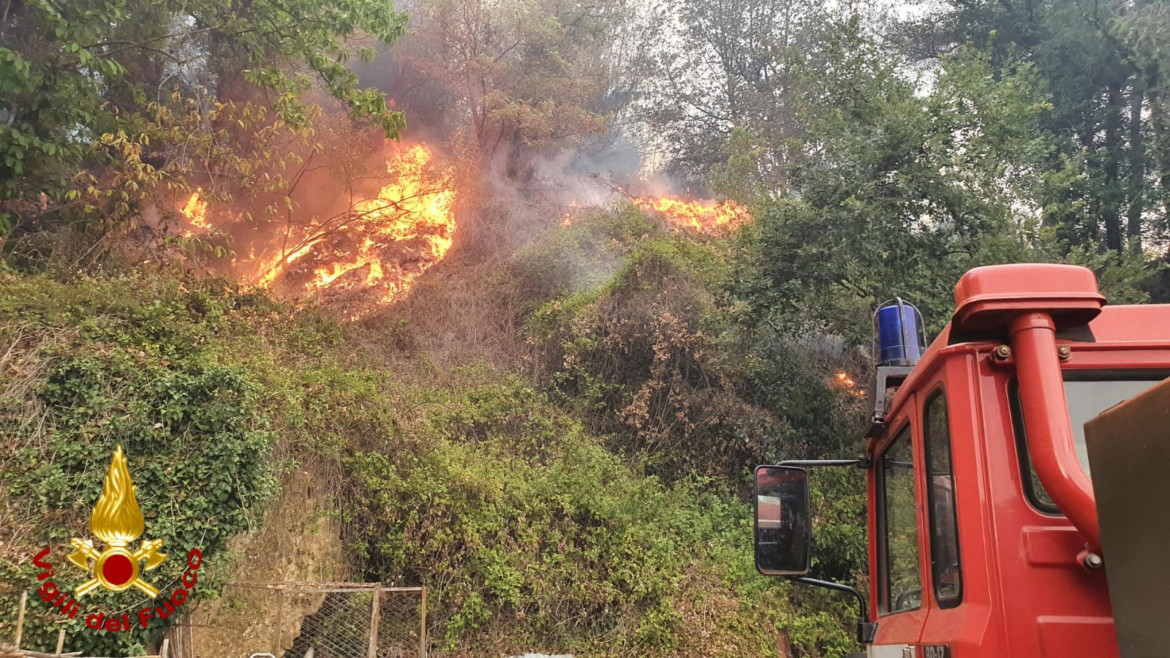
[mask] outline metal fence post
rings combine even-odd
[[[419,651],[420,658],[427,658],[427,631],[426,618],[427,614],[426,603],[426,586],[422,585],[420,595],[421,599],[420,606],[421,610],[420,617],[420,647]]]
[[[380,601],[382,593],[382,587],[380,582],[374,586],[373,595],[370,632],[370,639],[368,653],[368,658],[376,658],[378,643],[378,635],[380,619]]]
[[[273,655],[277,655],[281,653],[282,630],[283,602],[283,587],[277,586],[275,590],[277,609],[275,632],[275,644],[273,647]]]

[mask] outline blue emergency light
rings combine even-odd
[[[920,360],[923,352],[924,339],[922,317],[915,307],[904,302],[899,298],[895,298],[881,307],[875,314],[874,319],[879,366],[912,366]]]

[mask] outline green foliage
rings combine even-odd
[[[697,189],[710,183],[721,192],[741,199],[758,194],[779,195],[786,192],[787,169],[798,157],[799,140],[804,130],[794,78],[803,61],[819,48],[815,35],[828,13],[823,6],[801,0],[682,0],[646,2],[645,35],[638,66],[645,70],[639,94],[633,100],[633,115],[646,123],[657,154],[666,156],[665,170],[674,179]]]
[[[1049,152],[1037,129],[1039,117],[1049,107],[1031,67],[1025,64],[996,76],[987,57],[969,50],[943,61],[933,91],[924,97],[899,73],[899,67],[857,32],[842,29],[831,39],[838,48],[825,50],[835,65],[810,70],[811,87],[836,90],[809,98],[808,110],[816,117],[809,137],[817,152],[794,172],[801,198],[761,203],[755,226],[744,234],[732,290],[749,325],[769,324],[798,331],[827,331],[844,336],[849,343],[864,344],[870,336],[870,313],[882,301],[899,295],[920,307],[933,334],[950,317],[952,286],[966,270],[979,265],[1060,258],[1051,234],[1040,230],[1043,182],[1034,174]]]
[[[63,561],[66,540],[82,535],[115,442],[126,447],[150,537],[163,537],[172,556],[150,576],[161,587],[172,581],[186,547],[199,545],[212,565],[230,559],[224,542],[258,520],[281,463],[268,455],[273,448],[325,476],[320,484],[337,497],[344,541],[356,573],[391,584],[427,584],[432,614],[444,621],[444,638],[454,650],[480,654],[544,645],[591,655],[774,654],[776,625],[799,629],[797,645],[809,655],[829,655],[849,643],[847,630],[832,617],[845,610],[836,600],[793,596],[792,588],[754,573],[750,509],[723,482],[679,476],[673,483],[647,476],[608,447],[561,398],[484,365],[452,372],[451,384],[412,384],[352,350],[363,327],[342,327],[318,309],[292,312],[260,294],[238,292],[220,282],[141,275],[60,283],[47,277],[8,276],[0,286],[3,338],[15,346],[3,366],[19,374],[3,391],[0,421],[10,451],[0,492],[27,553],[51,543],[61,586],[73,586],[81,575]],[[690,248],[697,271],[707,267],[710,250],[680,242],[673,249],[642,219],[628,214],[602,230],[654,244],[631,262],[658,274],[677,272]],[[111,656],[145,651],[158,635],[71,633],[86,650]],[[28,563],[2,562],[0,610],[9,611],[36,579]],[[51,649],[57,620],[33,598],[26,626],[27,647]],[[125,595],[98,594],[92,608],[114,610],[127,606]],[[200,573],[198,597],[216,594],[217,581]],[[650,290],[625,279],[613,290]],[[810,605],[833,612],[810,618]]]
[[[519,255],[512,265],[513,278],[532,296],[521,298],[528,311],[526,329],[535,353],[536,374],[549,385],[550,400],[562,401],[608,437],[607,443],[618,452],[633,455],[639,467],[680,488],[696,473],[712,477],[704,485],[744,492],[749,469],[756,464],[798,457],[855,456],[859,453],[864,401],[837,373],[859,373],[864,367],[856,351],[839,338],[818,333],[800,336],[747,322],[742,302],[726,292],[735,290],[727,246],[747,244],[757,235],[749,225],[737,236],[712,239],[661,231],[630,209],[619,208],[577,220],[571,228],[554,231]],[[834,471],[814,478],[814,508],[817,522],[815,567],[818,575],[853,583],[863,578],[867,563],[864,478],[857,472]],[[776,619],[809,655],[837,655],[852,648],[846,632],[833,631],[849,613],[835,599],[803,599],[825,611],[819,616]],[[765,595],[748,553],[707,543],[713,557],[744,596]],[[575,263],[605,263],[582,277]],[[725,527],[751,522],[742,516]],[[565,264],[559,271],[548,263]]]
[[[772,435],[768,451],[760,461],[776,462],[783,459],[829,457],[852,458],[862,451],[861,438],[867,401],[859,395],[864,389],[862,374],[867,372],[869,365],[857,348],[836,336],[818,333],[793,334],[769,322],[753,325],[741,318],[721,338],[719,345],[725,354],[736,354],[737,367],[742,371],[741,397],[764,409],[782,421]],[[840,374],[856,380],[852,385],[840,381]]]
[[[866,524],[867,495],[865,478],[858,472],[851,469],[814,469],[810,480],[811,506],[813,513],[813,575],[817,577],[838,582],[863,583],[868,582],[868,550]]]
[[[1101,247],[1115,252],[1152,250],[1148,239],[1165,236],[1170,189],[1167,171],[1170,124],[1167,120],[1167,86],[1164,37],[1167,13],[1164,3],[1073,0],[1035,5],[1022,12],[1015,5],[991,0],[948,2],[946,9],[910,23],[906,31],[908,51],[927,57],[954,44],[969,43],[988,53],[997,76],[1012,71],[1020,61],[1028,61],[1052,98],[1052,107],[1041,116],[1035,135],[1051,145],[1054,156],[1039,165],[1039,173],[1063,177],[1063,185],[1052,189],[1046,200],[1046,222],[1057,230],[1059,238],[1070,246]]]
[[[585,295],[581,299],[598,292],[609,282],[621,267],[630,247],[646,236],[661,233],[649,219],[630,205],[617,212],[586,211],[576,227],[569,230],[552,230],[541,236],[541,240],[520,250],[514,257],[510,273],[527,304],[525,311],[532,311],[549,302],[575,295]]]
[[[539,375],[547,376],[558,397],[586,414],[592,428],[612,436],[612,447],[642,460],[647,471],[673,481],[691,474],[728,477],[741,482],[751,465],[768,454],[770,437],[781,431],[780,423],[739,396],[742,368],[715,344],[723,324],[714,294],[725,271],[726,239],[700,239],[655,227],[633,208],[620,208],[585,221],[522,254],[513,267],[519,280],[545,280],[536,300],[561,292],[535,309],[526,321],[530,340],[539,350],[534,364]],[[545,263],[608,263],[611,279],[576,292],[566,283],[540,276]]]
[[[407,20],[387,2],[239,2],[224,0],[203,3],[84,0],[62,4],[37,0],[8,6],[0,30],[0,184],[0,237],[8,234],[19,220],[31,231],[49,211],[78,210],[128,216],[162,183],[182,187],[195,182],[196,171],[227,166],[245,179],[271,168],[279,147],[291,136],[310,138],[313,109],[302,97],[319,85],[355,118],[369,121],[393,138],[404,126],[403,115],[388,109],[383,95],[375,89],[359,89],[357,76],[345,66],[351,52],[346,40],[362,33],[389,44],[403,34]],[[266,93],[270,104],[249,102]]]
[[[385,444],[345,460],[354,489],[344,517],[368,577],[444,583],[435,606],[455,611],[445,637],[452,648],[468,642],[481,646],[503,633],[512,649],[529,641],[592,654],[668,655],[676,648],[682,625],[698,621],[684,618],[674,600],[684,595],[687,574],[694,569],[724,568],[722,560],[731,553],[738,562],[751,561],[744,531],[751,531],[747,507],[687,483],[669,485],[638,475],[542,395],[516,380],[435,397],[440,400],[422,423],[387,438]],[[776,605],[774,586],[756,592]],[[833,632],[823,627],[811,643]],[[758,589],[760,576],[747,576]]]
[[[226,317],[248,303],[247,298],[224,292],[214,281],[190,289],[173,282],[151,285],[139,280],[90,281],[80,286],[67,286],[45,278],[7,278],[0,282],[0,324],[5,342],[12,345],[7,362],[17,376],[6,385],[0,412],[0,432],[9,448],[0,498],[19,509],[13,530],[25,525],[20,547],[33,553],[49,545],[59,588],[73,588],[86,575],[63,560],[71,537],[89,538],[88,516],[100,493],[115,445],[124,447],[147,527],[142,539],[163,539],[168,560],[145,577],[167,593],[175,587],[191,548],[199,548],[211,564],[221,555],[228,539],[259,520],[253,511],[274,491],[275,481],[267,458],[273,440],[267,419],[259,407],[256,380],[240,365],[221,362],[206,337],[231,325]],[[143,636],[85,632],[81,615],[67,626],[76,647],[87,652],[114,654],[132,651]],[[30,647],[52,649],[58,617],[33,596],[25,635]],[[36,581],[30,558],[20,555],[16,561],[2,561],[4,580],[23,590]],[[126,608],[127,596],[100,592],[83,600],[82,614]],[[216,589],[206,570],[201,571],[195,599]],[[158,638],[167,626],[158,620],[147,638]],[[133,610],[143,607],[149,600],[136,595]]]
[[[404,40],[399,53],[429,75],[440,99],[417,109],[430,118],[443,108],[451,108],[447,121],[465,132],[474,144],[476,155],[486,162],[502,155],[505,176],[529,181],[535,173],[524,155],[581,141],[605,132],[610,123],[624,63],[612,54],[622,46],[624,30],[634,18],[633,5],[623,0],[604,0],[587,6],[561,0],[502,0],[489,6],[470,0],[432,0],[412,6],[412,34]]]
[[[684,527],[687,510],[651,480],[638,480],[601,448],[581,440],[579,430],[564,436],[533,417],[548,415],[550,410],[523,390],[502,399],[495,395],[470,403],[472,416],[484,411],[493,416],[505,404],[506,431],[491,431],[492,424],[470,423],[461,437],[438,440],[426,451],[412,451],[404,464],[392,463],[385,453],[361,453],[352,462],[360,489],[354,497],[360,501],[345,517],[356,526],[358,541],[371,574],[400,575],[412,580],[427,577],[446,583],[444,605],[460,611],[449,631],[449,641],[489,620],[492,607],[530,622],[531,632],[545,633],[581,614],[578,624],[614,625],[623,611],[633,611],[672,588],[679,574],[668,558],[677,543],[689,543]]]

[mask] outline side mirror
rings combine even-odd
[[[757,569],[762,575],[779,576],[806,576],[811,568],[811,519],[807,473],[803,468],[778,466],[758,466],[755,471],[755,560]]]

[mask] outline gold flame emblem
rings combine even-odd
[[[90,540],[72,539],[71,544],[75,550],[67,558],[70,562],[93,575],[91,579],[77,586],[73,592],[79,598],[99,586],[109,591],[120,592],[135,587],[152,598],[158,595],[158,589],[141,578],[141,572],[152,570],[161,564],[167,556],[159,551],[163,545],[163,539],[144,540],[136,551],[129,551],[128,546],[144,532],[144,517],[136,499],[136,490],[131,480],[125,455],[120,444],[115,451],[104,482],[102,493],[90,516],[90,528],[93,534],[107,545],[105,551],[98,551]]]

